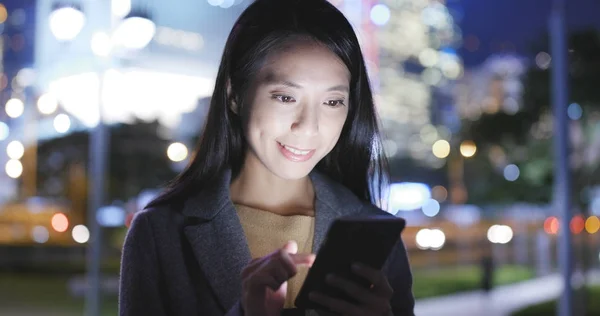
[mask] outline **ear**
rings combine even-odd
[[[238,104],[236,99],[232,92],[230,79],[228,79],[227,82],[226,86],[227,94],[227,100],[228,106],[232,112],[236,114],[237,115],[239,115],[239,104]]]

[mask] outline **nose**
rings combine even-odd
[[[292,132],[300,136],[313,136],[318,134],[319,129],[319,125],[318,108],[308,105],[304,105],[299,113],[297,117],[294,121],[291,127]]]

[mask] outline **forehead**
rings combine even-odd
[[[347,83],[350,79],[350,72],[346,66],[339,57],[326,47],[316,43],[303,41],[296,44],[292,42],[283,48],[269,55],[259,74],[259,81],[266,83],[279,81],[287,78],[307,83],[325,81],[335,81],[338,83]]]

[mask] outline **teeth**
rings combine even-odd
[[[307,155],[310,151],[308,150],[304,151],[295,149],[287,146],[285,145],[283,145],[285,149],[295,154],[300,155]]]

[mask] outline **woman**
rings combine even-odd
[[[372,179],[384,179],[384,158],[380,149],[376,115],[364,62],[357,39],[350,24],[337,9],[324,0],[257,0],[247,8],[235,24],[226,44],[218,74],[206,125],[195,156],[189,166],[169,187],[166,191],[135,217],[125,241],[121,274],[120,315],[279,315],[283,309],[290,309],[329,226],[336,217],[347,215],[381,215],[385,213],[372,204],[379,201],[381,182]],[[360,266],[355,272],[370,281],[372,288],[366,289],[337,277],[329,281],[358,300],[359,304],[336,300],[318,293],[311,295],[312,300],[339,314],[352,315],[413,315],[412,279],[404,246],[399,242],[381,271]]]

